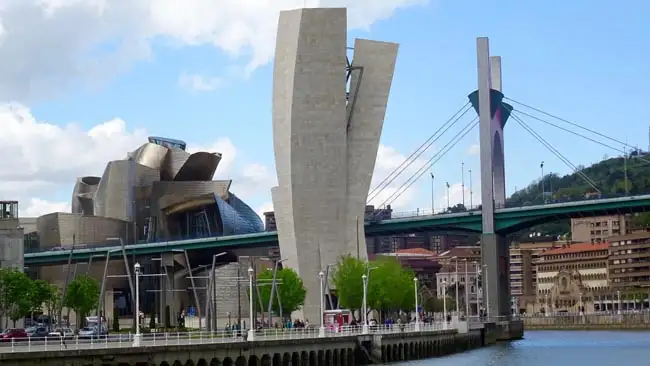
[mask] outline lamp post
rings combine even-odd
[[[489,293],[488,282],[489,284],[488,277],[488,265],[483,265],[484,270],[485,274],[484,281],[483,279],[484,286],[485,292],[484,290],[485,296],[486,311],[486,315],[489,319],[490,315],[490,310]]]
[[[325,335],[324,318],[324,310],[323,312],[324,306],[323,307],[324,301],[324,272],[320,271],[318,275],[320,280],[320,303],[319,301],[320,309],[320,318],[319,337],[324,337]]]
[[[464,162],[461,162],[461,179],[462,197],[462,204],[464,208],[465,206],[465,187],[464,172],[465,174],[464,167]]]
[[[447,200],[447,208],[450,209],[450,186],[449,182],[446,182],[446,186]]]
[[[369,331],[368,327],[367,314],[367,294],[368,276],[365,274],[362,275],[363,291],[363,297],[362,312],[363,310],[362,319],[363,323],[362,328],[362,333],[367,335]]]
[[[459,283],[458,274],[458,259],[457,257],[453,257],[455,264],[455,277],[454,275],[455,283],[455,297],[456,313],[456,317],[460,316],[459,315],[459,298],[458,281]]]
[[[469,288],[468,267],[468,263],[467,259],[464,259],[465,267],[464,279],[465,297],[466,317],[470,317],[470,309],[469,292]]]
[[[540,180],[541,186],[541,190],[543,202],[545,202],[545,196],[544,177],[544,161],[542,161],[540,165],[541,173],[541,182]]]
[[[545,312],[545,316],[548,317],[550,312],[548,299],[548,295],[546,292],[545,297],[545,308],[546,308]]]
[[[418,296],[418,281],[417,277],[413,277],[414,286],[415,306],[415,317],[416,315],[415,322],[415,331],[420,331],[419,311]]]
[[[249,327],[247,339],[249,341],[253,341],[255,337],[254,311],[253,302],[254,302],[253,293],[254,290],[253,285],[253,275],[254,271],[252,267],[249,267],[247,271],[249,276]]]
[[[478,262],[475,261],[471,263],[474,265],[475,273],[475,287],[476,307],[476,312],[477,316],[479,315],[479,311],[480,303],[478,293],[479,295],[479,283],[480,267],[478,266]]]
[[[618,306],[617,313],[619,315],[621,315],[621,303],[620,290],[617,290],[617,302]]]
[[[431,198],[432,214],[435,214],[434,197],[434,175],[431,171],[430,175],[431,179]]]
[[[469,185],[470,203],[470,209],[473,209],[473,196],[472,177],[472,171],[470,168],[468,172],[469,174]]]
[[[139,347],[140,345],[141,334],[140,331],[140,312],[139,289],[139,279],[141,268],[140,264],[137,261],[134,265],[135,279],[135,298],[136,326],[135,333],[133,339],[133,347]]]
[[[579,295],[579,313],[580,315],[584,315],[584,313],[582,309],[583,307],[583,303],[582,292],[580,292]]]
[[[447,279],[443,277],[443,320],[444,328],[442,329],[446,329],[447,325],[447,305],[446,301],[447,295]]]

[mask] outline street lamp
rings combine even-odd
[[[434,195],[434,175],[431,171],[430,175],[431,179],[431,198],[432,214],[435,214]]]
[[[548,298],[548,293],[546,293],[545,296],[545,308],[546,308],[545,312],[545,316],[548,317],[550,312]]]
[[[455,297],[456,313],[456,317],[460,316],[459,315],[459,295],[458,284],[459,280],[458,275],[458,258],[455,256],[451,258],[454,260],[455,264],[455,273],[454,277],[455,283]]]
[[[135,299],[136,325],[135,334],[133,340],[133,347],[139,347],[140,345],[141,334],[140,331],[140,312],[139,289],[139,278],[141,269],[141,265],[137,262],[134,264],[135,280]]]
[[[446,300],[447,296],[447,279],[443,277],[443,320],[444,328],[442,329],[446,329],[447,325],[447,304]]]
[[[417,277],[413,277],[414,286],[415,306],[416,319],[415,320],[415,331],[420,331],[419,311],[418,296],[418,281]]]
[[[465,267],[464,279],[465,297],[466,317],[470,317],[470,312],[469,293],[469,288],[468,267],[468,263],[467,259],[464,259]]]
[[[580,315],[584,315],[583,309],[583,305],[582,292],[580,292],[579,295],[579,313]]]
[[[617,314],[620,315],[621,315],[621,303],[620,290],[617,290],[617,301],[618,305]]]
[[[319,337],[324,337],[325,335],[324,318],[324,308],[323,303],[324,305],[324,272],[320,271],[318,274],[320,281],[320,303],[319,301],[320,309],[320,318]]]
[[[479,283],[480,267],[478,266],[478,262],[475,261],[471,263],[474,265],[475,273],[475,291],[474,291],[476,299],[476,313],[478,317],[479,313],[480,303],[478,293],[479,295]]]
[[[446,186],[447,200],[447,206],[449,210],[450,208],[450,186],[449,182],[446,182]]]
[[[363,323],[362,328],[362,334],[368,334],[369,330],[368,328],[367,313],[367,294],[368,276],[365,274],[362,275],[363,291],[363,297],[362,312],[363,310],[362,319]]]
[[[254,289],[253,288],[253,275],[254,271],[252,267],[249,267],[247,271],[249,276],[249,327],[247,339],[249,341],[253,341],[255,336],[255,326],[254,322],[253,293]]]
[[[488,275],[488,264],[484,265],[483,266],[485,274],[485,278],[483,280],[485,292],[486,315],[489,319],[490,315],[490,308],[489,295],[489,291],[488,284],[489,286]]]

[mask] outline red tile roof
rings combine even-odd
[[[607,250],[610,245],[607,241],[602,243],[576,243],[566,244],[566,247],[558,248],[546,251],[539,254],[541,256],[562,254],[579,253],[583,252],[596,251]]]
[[[396,251],[396,254],[401,255],[408,255],[429,256],[433,256],[437,255],[433,252],[423,248],[410,248],[408,249],[401,249]]]

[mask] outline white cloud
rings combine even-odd
[[[479,187],[478,182],[474,182],[473,192],[470,193],[470,189],[466,182],[464,189],[463,188],[462,182],[449,182],[449,188],[447,191],[446,182],[440,182],[441,187],[437,187],[434,202],[436,212],[443,212],[448,208],[463,203],[463,192],[464,194],[464,201],[465,205],[469,210],[470,206],[475,207],[481,204]]]
[[[29,109],[19,104],[0,104],[0,125],[2,129],[0,136],[0,144],[3,150],[3,157],[0,161],[0,199],[20,201],[20,216],[29,217],[59,211],[70,212],[70,200],[60,201],[52,200],[58,193],[65,192],[65,196],[70,196],[76,177],[87,175],[101,176],[108,161],[125,158],[127,152],[131,151],[147,141],[147,132],[142,129],[128,129],[124,121],[116,119],[101,123],[86,131],[74,124],[62,126],[36,120]],[[228,138],[219,138],[212,145],[187,147],[190,152],[198,151],[221,152],[223,157],[217,172],[217,178],[233,178],[234,191],[245,200],[249,197],[261,192],[267,195],[274,181],[269,171],[264,167],[257,164],[244,165],[241,169],[236,169],[235,160],[238,150]]]
[[[466,152],[466,154],[472,156],[476,156],[480,154],[480,145],[478,144],[473,144],[469,146]]]
[[[311,7],[348,6],[349,27],[354,28],[366,28],[377,20],[390,17],[394,10],[401,7],[423,4],[428,0],[278,0],[270,1],[248,0],[142,0],[138,1],[104,0],[1,0],[0,7],[0,100],[27,100],[58,95],[63,90],[80,84],[94,86],[105,82],[137,61],[151,59],[151,43],[155,41],[157,45],[178,47],[205,45],[215,47],[233,57],[240,66],[242,60],[248,72],[270,61],[274,50],[274,40],[279,10],[302,7],[305,3]],[[204,86],[213,84],[197,83]]]
[[[179,85],[184,88],[199,92],[207,92],[212,91],[216,89],[222,85],[222,80],[217,77],[211,77],[204,75],[198,74],[194,74],[182,73],[179,78]]]

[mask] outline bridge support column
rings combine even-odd
[[[493,233],[491,234],[482,234],[481,239],[482,252],[483,274],[483,289],[484,293],[483,300],[484,307],[487,309],[490,316],[510,316],[510,295],[509,272],[509,244],[506,237],[502,235]]]

